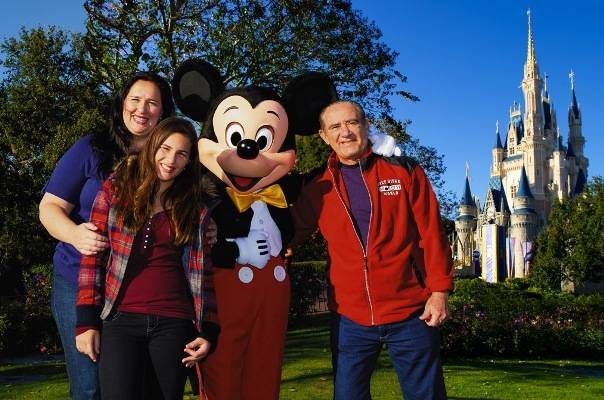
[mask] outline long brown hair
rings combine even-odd
[[[199,171],[200,167],[197,146],[197,136],[194,128],[191,123],[184,119],[175,117],[170,117],[163,120],[154,128],[139,155],[130,156],[124,160],[117,166],[113,182],[113,187],[117,200],[115,207],[117,212],[117,219],[123,223],[125,227],[135,232],[141,229],[146,222],[153,214],[153,207],[154,201],[160,187],[160,181],[157,175],[155,156],[157,152],[168,137],[175,133],[179,133],[187,137],[191,143],[190,159],[186,167],[174,180],[172,184],[163,194],[160,200],[164,209],[171,208],[171,222],[175,232],[174,244],[183,245],[190,242],[194,234],[199,221],[199,211],[202,206],[201,198],[202,190]]]

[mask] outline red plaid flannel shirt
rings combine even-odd
[[[79,275],[79,286],[77,300],[77,327],[100,326],[100,320],[106,318],[112,311],[122,283],[136,233],[128,230],[117,221],[115,209],[111,206],[117,201],[111,189],[112,176],[105,181],[94,202],[90,220],[98,229],[97,233],[109,238],[110,248],[95,255],[87,256],[82,256]],[[194,237],[192,243],[185,247],[183,258],[183,265],[194,302],[195,316],[195,323],[198,330],[202,334],[202,321],[218,323],[216,304],[211,269],[208,265],[204,266],[204,262],[209,263],[210,259],[204,260],[203,233],[209,217],[208,210],[204,208],[200,211],[198,232]]]

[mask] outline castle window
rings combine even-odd
[[[516,197],[517,187],[515,186],[511,186],[511,198],[515,198]]]

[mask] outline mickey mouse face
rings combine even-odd
[[[191,59],[184,62],[177,70],[172,82],[175,101],[182,113],[199,122],[204,121],[203,133],[198,145],[201,163],[228,186],[240,193],[249,193],[267,187],[285,175],[293,168],[295,160],[295,134],[307,135],[316,134],[319,128],[319,113],[326,106],[337,99],[335,87],[329,76],[318,72],[310,72],[296,77],[289,83],[280,96],[271,89],[264,87],[235,88],[224,91],[224,81],[214,66],[200,59]]]
[[[284,176],[293,167],[295,160],[295,150],[279,151],[287,137],[289,121],[287,113],[283,105],[274,100],[264,100],[254,106],[242,95],[234,95],[225,98],[217,106],[212,118],[213,129],[216,139],[203,138],[199,140],[200,160],[208,169],[234,190],[241,193],[248,193],[266,187]]]

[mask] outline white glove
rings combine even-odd
[[[267,239],[268,235],[264,231],[258,230],[250,230],[247,237],[244,237],[232,239],[226,239],[229,241],[233,241],[237,244],[239,251],[239,257],[235,260],[242,265],[249,264],[261,269],[265,267],[270,257],[270,245]]]
[[[400,148],[396,143],[395,139],[391,136],[386,134],[376,133],[372,132],[369,136],[369,140],[371,141],[372,145],[372,149],[373,153],[387,157],[394,156],[399,156],[403,153]]]

